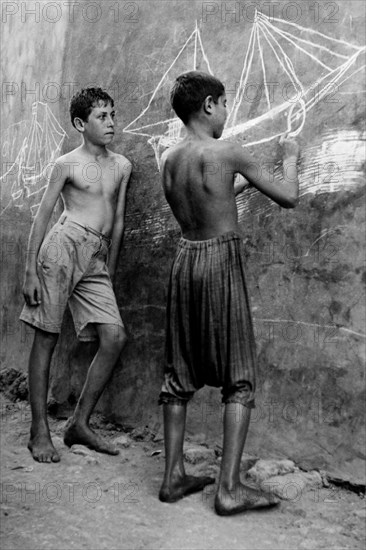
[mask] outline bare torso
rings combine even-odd
[[[234,174],[225,157],[225,146],[213,138],[203,140],[197,139],[187,139],[165,153],[162,160],[162,182],[166,198],[181,228],[183,237],[192,240],[204,240],[213,238],[229,231],[238,230],[237,210],[233,183]]]
[[[110,235],[113,227],[116,206],[121,178],[124,167],[123,162],[125,158],[106,149],[106,156],[93,157],[87,154],[79,148],[62,157],[62,168],[65,172],[65,183],[61,193],[64,204],[64,213],[70,216],[70,218],[79,223],[87,225],[106,235]]]

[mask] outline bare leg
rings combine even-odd
[[[65,445],[71,446],[74,444],[82,444],[97,451],[115,455],[119,453],[116,448],[105,441],[89,427],[89,422],[91,414],[110,378],[116,362],[121,352],[127,341],[127,337],[124,329],[115,325],[101,324],[96,326],[100,342],[99,348],[89,368],[88,374],[73,416],[68,423],[64,438]]]
[[[222,515],[230,515],[251,509],[272,506],[280,501],[273,496],[253,489],[244,485],[240,481],[240,464],[243,450],[248,430],[250,418],[250,409],[238,403],[229,403],[225,405],[224,422],[224,430],[223,453],[218,490],[215,499],[215,509],[217,514]]]
[[[202,490],[206,485],[214,483],[216,479],[206,476],[198,477],[186,475],[183,460],[183,449],[186,415],[186,405],[164,404],[164,434],[166,459],[164,479],[159,494],[159,499],[164,502],[174,502],[189,494]]]
[[[36,328],[29,360],[29,394],[32,416],[32,420],[30,436],[28,447],[34,459],[40,462],[59,462],[60,458],[52,443],[47,417],[47,399],[50,365],[53,352],[58,338],[58,334],[49,333]]]

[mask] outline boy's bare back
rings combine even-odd
[[[236,189],[234,182],[235,176],[238,172],[252,185],[284,207],[292,207],[297,199],[291,196],[291,187],[295,189],[295,180],[286,186],[271,182],[260,166],[237,144],[206,137],[202,139],[189,136],[180,143],[163,154],[161,166],[163,187],[166,198],[181,228],[183,237],[192,240],[206,240],[230,231],[238,231],[238,220],[235,196],[244,188]],[[290,139],[284,143],[287,160],[296,157],[292,150],[298,146]],[[292,169],[295,169],[296,161],[292,160]],[[290,187],[290,191],[285,187]]]
[[[229,164],[227,154],[227,143],[218,141],[212,137],[204,140],[187,139],[165,153],[162,159],[162,183],[167,200],[180,226],[184,237],[190,240],[206,240],[232,230],[237,230],[237,213],[233,183],[234,173]]]

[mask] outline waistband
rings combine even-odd
[[[109,237],[85,224],[82,224],[73,220],[68,216],[66,215],[62,215],[59,220],[59,222],[62,226],[67,220],[67,223],[81,228],[85,230],[87,232],[92,234],[96,236],[100,239],[104,240],[110,245],[112,241]]]
[[[188,240],[183,237],[180,238],[178,245],[181,248],[188,249],[192,249],[196,250],[210,248],[221,244],[227,242],[234,240],[239,240],[243,241],[243,236],[238,232],[234,231],[230,231],[217,237],[212,238],[207,240],[197,241]]]

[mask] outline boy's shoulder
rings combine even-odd
[[[214,139],[211,148],[216,152],[223,155],[232,157],[239,153],[243,151],[242,147],[238,144],[234,142],[229,141],[222,139]]]
[[[81,156],[80,151],[81,147],[78,147],[67,153],[58,157],[55,161],[55,164],[62,166],[65,166],[70,164],[71,163],[76,162],[80,162],[81,158]]]
[[[76,163],[81,164],[91,162],[85,155],[82,150],[82,145],[65,154],[61,156],[56,159],[55,164],[61,166],[67,166]],[[108,156],[114,163],[119,165],[120,168],[127,172],[132,170],[132,163],[124,155],[108,150]]]
[[[168,148],[163,152],[162,157],[168,158],[177,154],[182,151],[190,150],[199,153],[203,151],[208,151],[212,150],[219,151],[225,151],[230,149],[231,144],[227,142],[220,139],[210,138],[205,139],[196,140],[192,141],[183,139],[174,145]]]
[[[119,153],[114,152],[108,149],[108,153],[111,159],[112,160],[126,170],[131,169],[132,167],[132,163],[128,158],[123,155]]]
[[[195,142],[183,140],[176,144],[166,149],[162,154],[160,160],[160,172],[164,174],[166,168],[175,166],[183,160],[191,159],[193,161],[198,158],[200,163],[210,162],[220,160],[224,161],[227,149],[228,149],[227,144],[214,139],[208,139]]]
[[[243,163],[254,162],[251,156],[239,143],[222,139],[215,139],[207,145],[206,151],[208,156],[214,157],[216,161],[220,161],[235,165],[239,162]]]
[[[238,155],[243,154],[243,149],[239,144],[219,139],[210,138],[206,140],[200,140],[194,143],[192,148],[192,143],[183,141],[169,148],[164,151],[161,158],[163,162],[176,158],[180,153],[184,154],[188,152],[193,155],[197,155],[203,158],[215,156],[215,158],[222,158],[222,160],[234,159]]]

